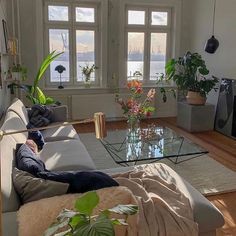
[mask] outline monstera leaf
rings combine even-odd
[[[128,215],[132,215],[137,213],[138,209],[137,205],[118,205],[110,209],[105,209],[98,215],[93,216],[92,214],[94,209],[99,203],[99,198],[96,192],[92,191],[85,194],[75,201],[75,211],[65,209],[61,212],[57,218],[57,222],[53,223],[50,227],[45,233],[44,236],[106,236],[115,236],[114,225],[127,225],[124,219],[109,219],[110,213],[114,213]]]

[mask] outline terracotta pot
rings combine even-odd
[[[205,105],[206,101],[206,97],[202,96],[199,92],[188,91],[186,98],[187,99],[187,103],[193,105]]]

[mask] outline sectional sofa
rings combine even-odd
[[[46,168],[50,170],[94,170],[96,168],[84,145],[75,130],[72,126],[61,126],[57,128],[52,128],[42,131],[46,143],[43,149],[39,154],[41,159],[45,162]],[[17,143],[25,143],[29,133],[23,133],[5,136],[1,142],[1,180],[2,202],[3,234],[5,236],[17,236],[17,211],[20,207],[20,202],[16,192],[12,183],[12,170],[15,165],[14,154]],[[199,224],[199,235],[204,235],[208,236],[215,235],[216,228],[220,227],[225,223],[222,214],[204,197],[186,181],[182,179],[179,175],[167,166],[166,167],[169,172],[176,178],[178,186],[189,199],[194,213],[194,220]],[[27,110],[23,103],[19,99],[15,99],[7,110],[4,122],[1,129],[7,132],[25,129],[29,121],[28,119]],[[53,122],[61,122],[67,119],[67,106],[60,106],[58,107],[53,107],[54,115]],[[115,173],[123,171],[127,168],[109,169],[108,173]]]

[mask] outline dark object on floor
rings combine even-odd
[[[217,106],[215,122],[215,130],[219,131],[219,132],[231,137],[236,138],[236,80],[230,79],[222,79],[221,82],[219,96]]]

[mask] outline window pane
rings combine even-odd
[[[76,7],[76,21],[79,22],[89,22],[91,23],[95,22],[95,10],[96,9],[92,8]]]
[[[128,13],[128,24],[137,25],[144,25],[145,23],[145,11],[137,11],[129,10]]]
[[[55,6],[51,5],[53,6],[48,6],[48,17],[49,21],[68,21],[68,7],[66,6]]]
[[[77,30],[76,33],[76,41],[77,61],[77,81],[82,81],[85,79],[82,73],[82,69],[81,67],[87,66],[91,67],[94,63],[95,65],[95,33],[94,31],[82,30]],[[94,81],[95,79],[95,74],[93,71],[91,74],[91,81]]]
[[[128,50],[127,73],[128,79],[134,79],[133,74],[137,71],[142,73],[143,75],[144,57],[144,33],[128,32]],[[142,75],[139,79],[143,79]]]
[[[153,22],[150,24],[155,25],[167,25],[168,23],[168,12],[152,12],[152,20],[151,22]]]
[[[150,60],[150,80],[156,80],[157,78],[157,74],[155,73],[165,73],[166,55],[167,33],[151,33],[151,41]]]
[[[60,80],[60,75],[61,77],[61,81],[68,82],[69,80],[70,73],[69,60],[69,30],[61,29],[49,29],[49,42],[50,52],[54,51],[55,50],[58,52],[64,52],[64,53],[55,59],[50,65],[50,81],[53,82],[59,82]],[[55,68],[59,65],[60,65],[64,66],[66,70],[61,73],[61,74],[56,71],[55,72]]]

